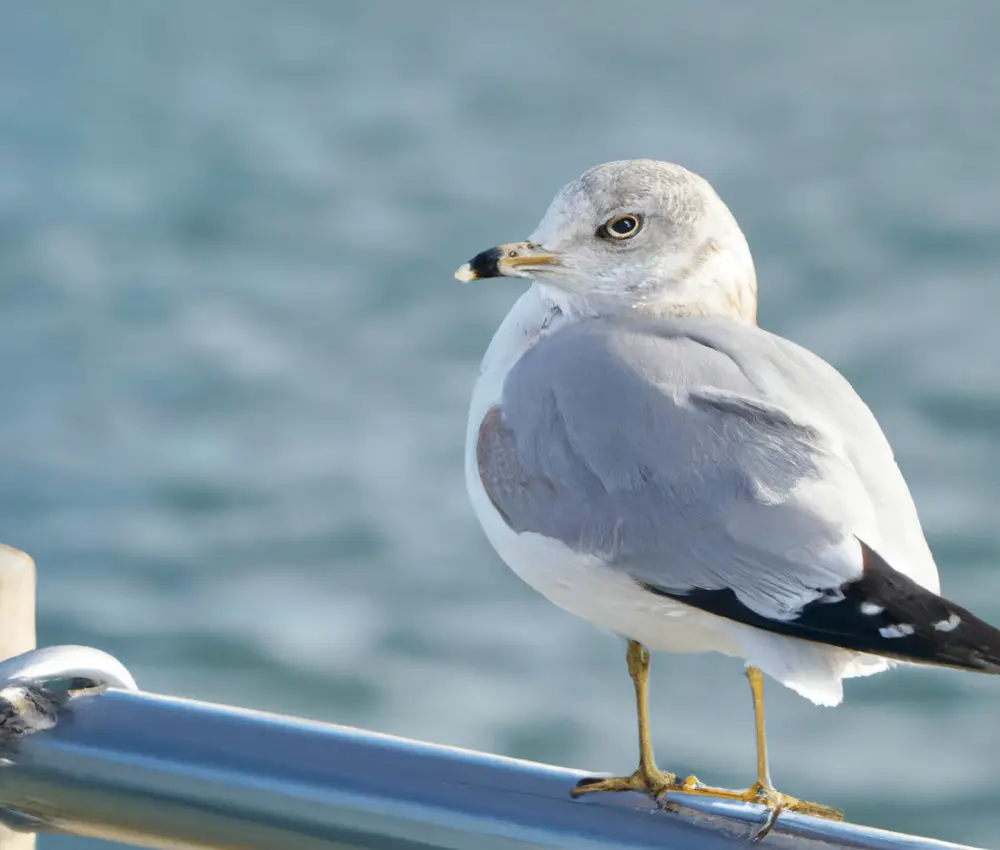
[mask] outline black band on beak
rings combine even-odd
[[[482,279],[493,278],[502,276],[498,265],[502,255],[499,248],[493,248],[482,252],[477,255],[469,262],[469,266],[476,279]]]

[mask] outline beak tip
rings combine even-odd
[[[454,274],[455,279],[462,283],[466,283],[474,281],[478,279],[478,276],[472,267],[470,263],[464,263]]]

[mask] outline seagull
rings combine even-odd
[[[758,327],[756,275],[749,247],[733,215],[706,180],[678,164],[634,159],[595,166],[560,190],[529,240],[501,245],[478,254],[455,273],[462,282],[509,276],[531,282],[497,330],[486,352],[471,400],[464,471],[472,506],[491,545],[517,575],[556,605],[627,639],[626,661],[635,691],[640,764],[630,777],[582,779],[572,793],[640,791],[658,798],[673,790],[764,804],[770,816],[760,839],[783,809],[837,819],[842,812],[777,792],[770,779],[764,730],[763,673],[820,706],[842,702],[842,679],[875,674],[903,661],[1000,674],[1000,632],[939,594],[938,572],[906,483],[875,417],[843,376],[812,352]],[[650,651],[717,652],[744,660],[753,698],[757,759],[756,781],[744,792],[711,787],[657,768],[651,746],[647,698]]]

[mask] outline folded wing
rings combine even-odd
[[[515,531],[540,533],[606,562],[649,590],[757,628],[854,650],[918,661],[1000,671],[1000,633],[935,594],[937,577],[908,492],[883,435],[865,405],[838,373],[813,355],[755,328],[699,321],[631,322],[602,319],[576,323],[539,341],[507,375],[500,407],[491,410],[480,427],[477,455],[481,479],[493,504]],[[908,561],[890,565],[889,556]]]

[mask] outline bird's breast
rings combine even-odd
[[[597,558],[576,552],[561,542],[532,532],[516,533],[493,504],[480,477],[478,450],[480,431],[484,418],[502,416],[503,383],[509,371],[543,334],[555,329],[551,307],[534,286],[518,300],[496,333],[484,357],[471,402],[465,446],[465,477],[471,504],[489,542],[505,562],[522,580],[560,607],[604,629],[638,640],[651,648],[682,652],[714,650],[733,655],[737,650],[714,618],[686,605],[649,593],[622,573],[609,568]]]

